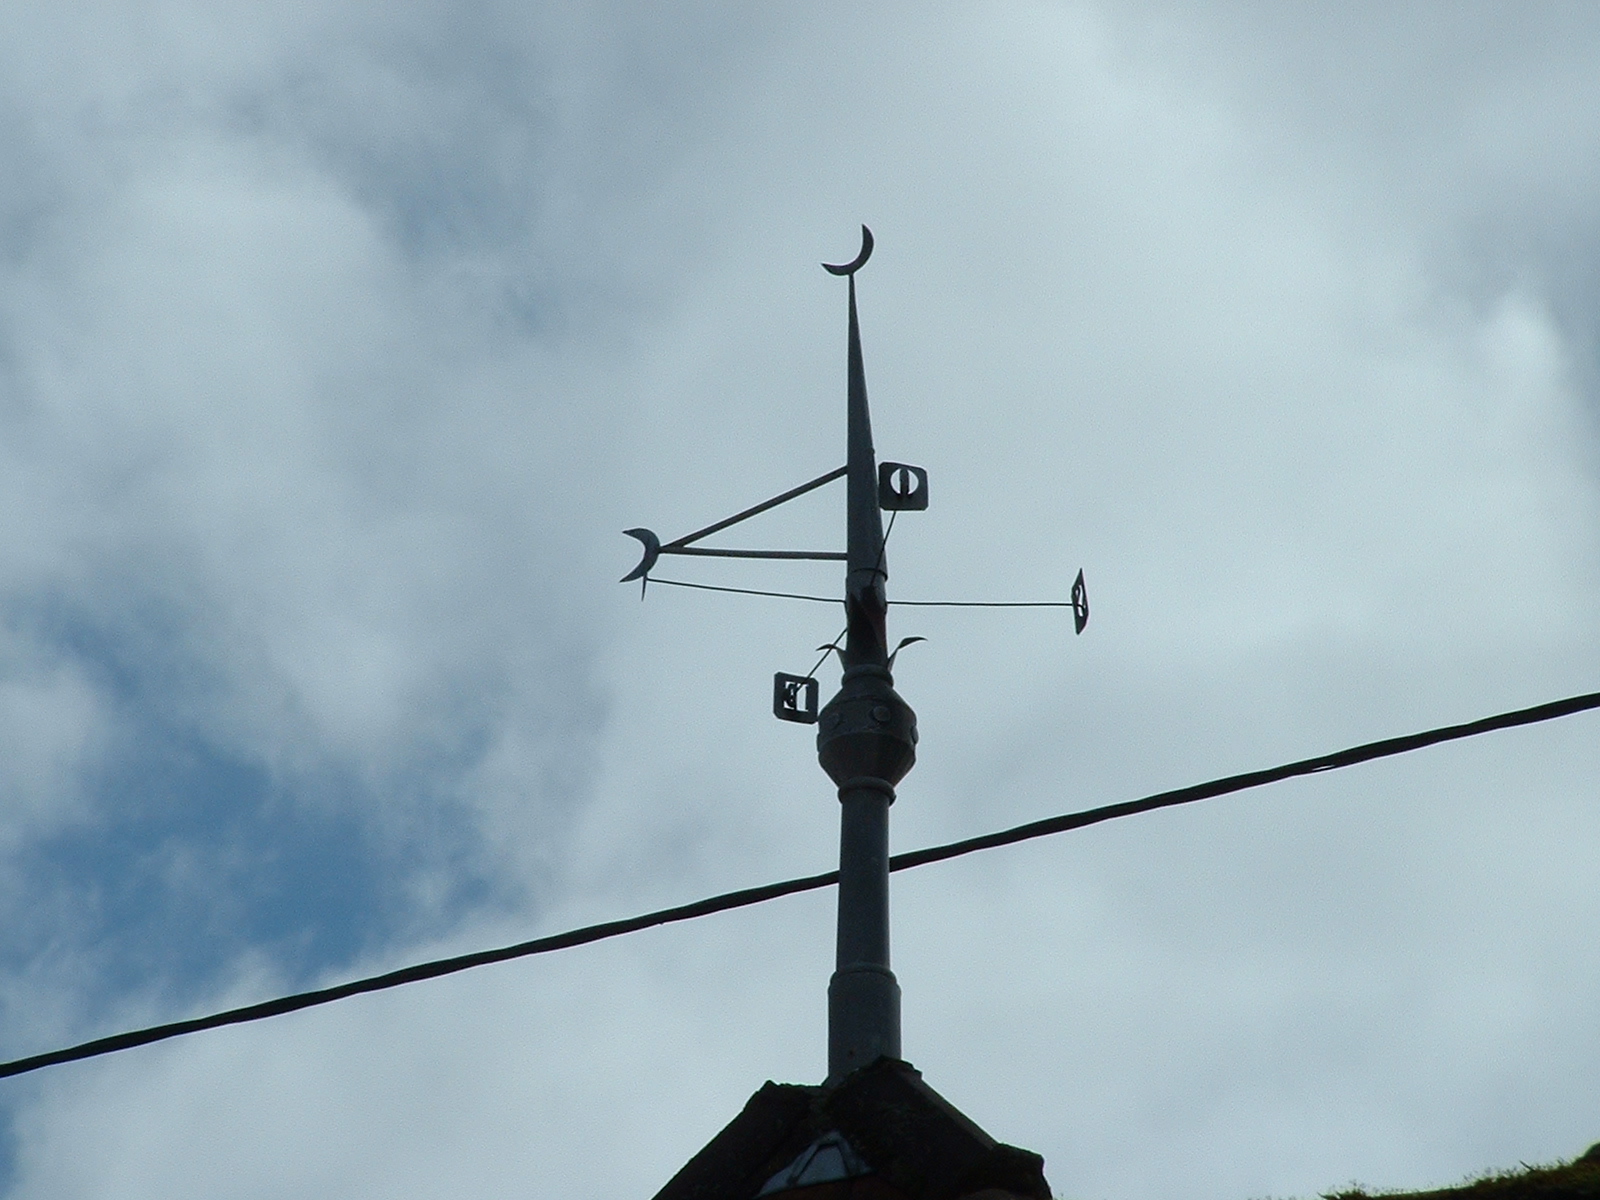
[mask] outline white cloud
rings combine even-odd
[[[833,853],[833,806],[805,733],[764,717],[770,671],[808,668],[833,613],[611,584],[632,563],[625,525],[677,534],[835,465],[842,448],[843,295],[813,263],[849,251],[862,218],[880,240],[860,287],[879,453],[930,467],[934,508],[896,525],[891,594],[917,598],[1058,596],[1087,567],[1095,618],[1080,640],[1050,618],[912,612],[895,629],[929,634],[899,672],[923,725],[922,759],[894,812],[904,848],[1593,686],[1594,531],[1592,145],[1597,129],[1572,65],[1595,30],[1498,24],[1491,7],[1415,25],[1240,5],[1203,18],[1146,5],[836,9],[758,22],[706,6],[672,18],[587,6],[528,15],[419,5],[394,12],[35,11],[0,73],[29,176],[4,199],[1,573],[11,612],[61,611],[100,638],[94,655],[16,617],[0,690],[13,846],[81,810],[74,766],[151,713],[269,771],[302,803],[346,805],[388,836],[418,913],[447,911],[456,870],[502,880],[508,913],[463,917],[448,943],[458,949],[823,866]],[[1447,1182],[1470,1171],[1579,1152],[1592,1139],[1593,987],[1592,740],[1583,719],[898,877],[895,913],[910,1057],[997,1136],[1041,1150],[1066,1194],[1245,1196]],[[649,1194],[765,1079],[819,1076],[830,904],[820,896],[57,1072],[16,1089],[16,1195]],[[18,970],[7,996],[29,1038],[61,1031],[27,1007],[159,1016],[199,1001],[150,981],[80,1010],[69,989],[99,987],[92,951]],[[242,943],[210,1002],[270,994],[296,966]],[[750,528],[750,539],[836,541],[836,495]],[[442,821],[477,834],[467,863],[409,854]],[[778,567],[726,576],[831,588],[832,572]],[[412,937],[370,948],[372,966],[433,952]],[[145,680],[119,693],[96,653]]]

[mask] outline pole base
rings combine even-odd
[[[828,992],[829,1018],[829,1065],[827,1085],[834,1085],[853,1072],[882,1058],[898,1060],[901,1056],[900,1017],[901,991],[892,970],[884,966],[862,963],[839,968],[831,977]]]

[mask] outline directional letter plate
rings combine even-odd
[[[812,724],[817,722],[819,688],[818,681],[811,677],[801,677],[779,672],[774,677],[773,712],[779,719],[797,723]]]
[[[879,467],[879,498],[880,508],[887,511],[924,511],[928,506],[928,491],[927,472],[922,468],[894,462],[882,462]]]

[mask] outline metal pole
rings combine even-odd
[[[915,713],[893,689],[886,632],[886,560],[853,276],[871,253],[871,234],[863,226],[863,250],[853,264],[828,270],[849,276],[846,640],[841,655],[844,668],[841,690],[819,713],[818,750],[820,763],[837,786],[841,809],[840,868],[836,968],[829,985],[829,1084],[882,1057],[900,1058],[900,989],[890,967],[888,871],[888,810],[895,797],[894,787],[915,764]]]

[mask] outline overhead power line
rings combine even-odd
[[[20,1075],[51,1066],[97,1057],[209,1029],[254,1021],[492,964],[596,942],[657,926],[698,918],[832,885],[838,882],[837,870],[731,892],[629,918],[592,925],[506,946],[430,961],[330,987],[306,991],[195,1018],[133,1030],[0,1064],[0,1078]],[[1262,770],[1225,777],[1133,800],[1040,820],[1001,831],[892,856],[889,870],[900,871],[1128,816],[1243,791],[1292,778],[1326,772],[1508,728],[1530,725],[1600,708],[1600,691],[1398,737],[1385,739]]]

